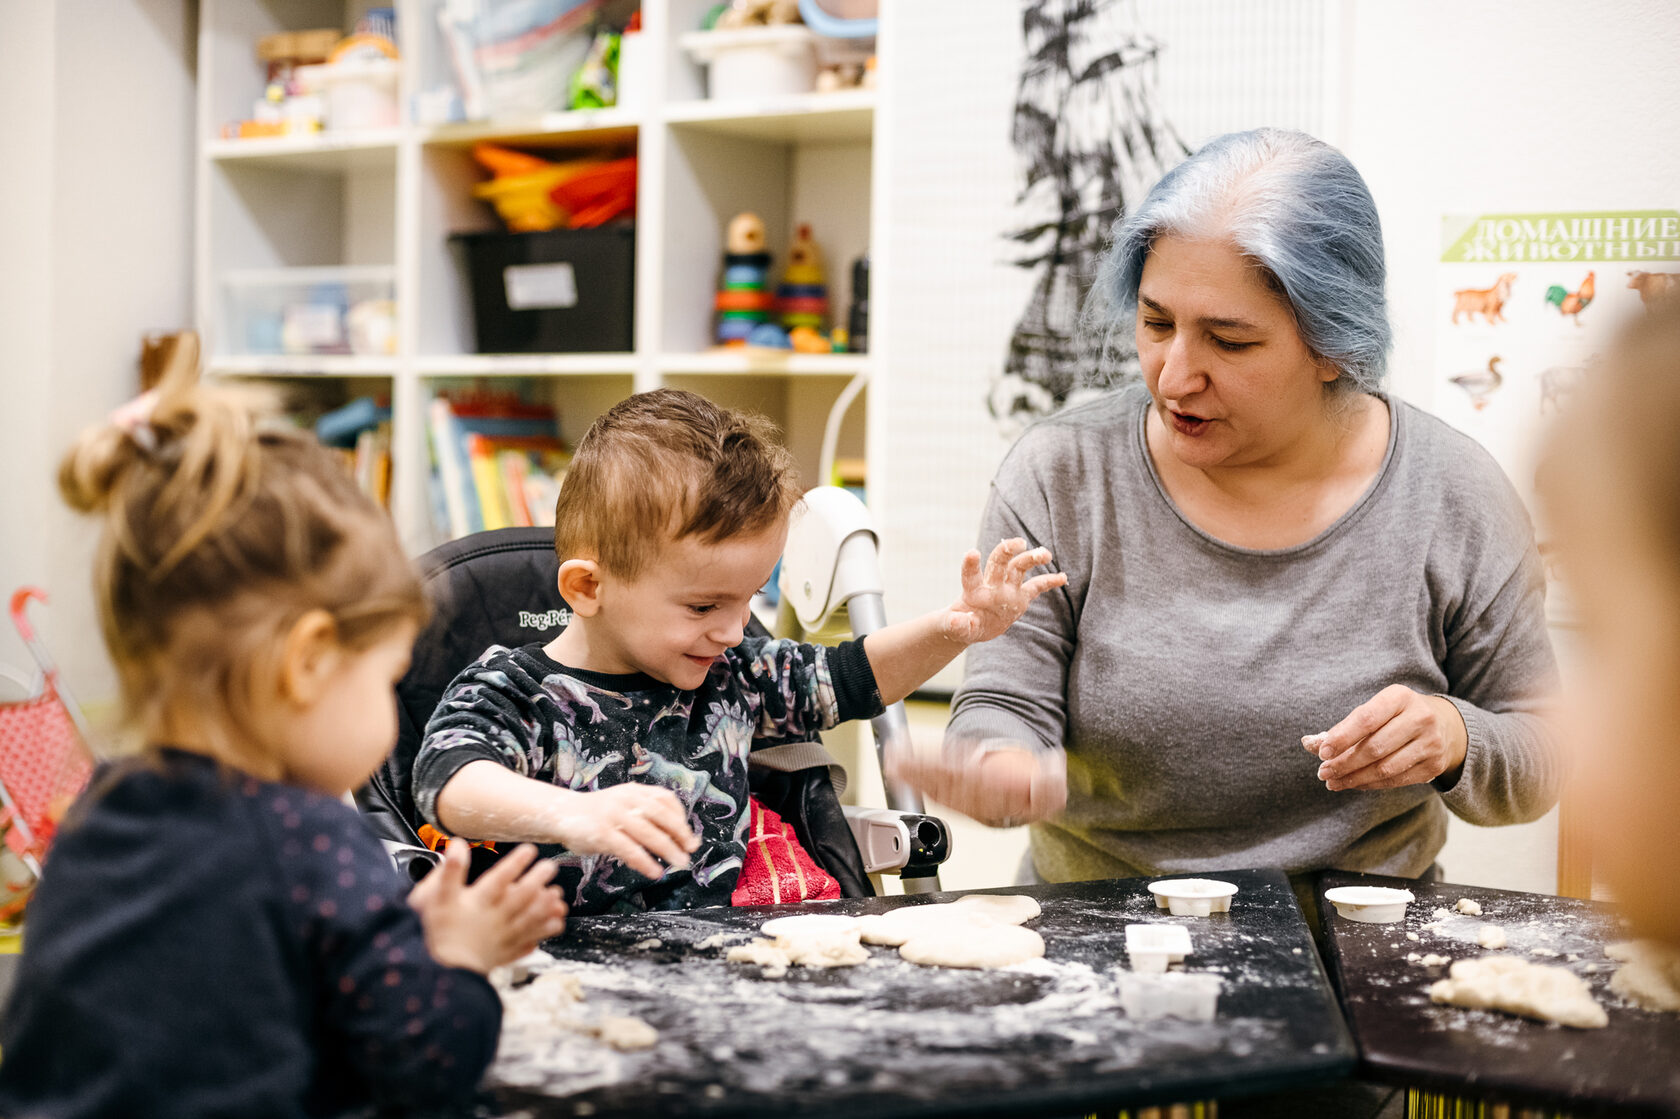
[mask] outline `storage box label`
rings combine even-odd
[[[507,305],[510,310],[523,310],[574,307],[578,302],[576,282],[572,264],[568,262],[508,266],[504,270],[504,283]]]

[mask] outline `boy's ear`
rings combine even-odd
[[[600,608],[601,568],[596,561],[589,559],[570,559],[560,565],[557,584],[560,595],[577,616],[593,617]]]
[[[291,627],[282,643],[279,682],[281,698],[290,703],[307,706],[317,701],[326,689],[337,669],[341,651],[338,640],[336,622],[325,610],[315,609],[305,613]]]

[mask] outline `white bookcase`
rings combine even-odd
[[[669,384],[766,413],[780,424],[810,486],[816,484],[826,417],[853,377],[877,377],[885,366],[873,321],[869,354],[803,355],[710,351],[712,308],[727,221],[742,210],[763,216],[778,274],[797,225],[808,222],[825,254],[831,320],[844,324],[853,258],[869,252],[878,291],[887,257],[879,243],[885,174],[876,133],[890,85],[891,0],[883,4],[878,89],[728,103],[705,100],[703,72],[677,45],[678,34],[698,26],[708,0],[642,0],[644,57],[656,60],[635,106],[508,120],[422,127],[407,117],[415,93],[448,71],[433,18],[438,0],[403,0],[398,4],[404,122],[395,128],[268,139],[221,140],[221,125],[247,115],[264,82],[254,43],[273,31],[349,26],[369,4],[356,0],[201,0],[196,241],[196,314],[212,376],[262,379],[328,403],[366,393],[390,397],[393,409],[392,513],[407,545],[417,553],[438,542],[428,504],[427,404],[439,388],[479,377],[519,382],[529,395],[554,401],[564,437],[574,444],[594,417],[630,393]],[[488,205],[471,197],[471,186],[486,177],[471,159],[471,146],[487,139],[541,154],[634,149],[639,158],[634,351],[621,354],[476,355],[466,278],[446,239],[452,233],[502,228]],[[267,356],[242,352],[243,339],[225,328],[224,296],[230,277],[269,270],[328,266],[390,269],[397,308],[397,347],[393,355]],[[837,448],[842,457],[868,457],[868,392],[845,414]]]

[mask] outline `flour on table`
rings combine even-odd
[[[1480,946],[1487,949],[1501,949],[1506,947],[1508,942],[1506,933],[1503,927],[1494,925],[1482,925],[1478,932],[1476,939]]]
[[[502,1030],[503,1050],[520,1050],[558,1030],[591,1037],[617,1050],[647,1049],[657,1043],[659,1034],[655,1028],[640,1019],[629,1016],[593,1014],[586,1006],[583,987],[578,979],[562,969],[550,968],[525,985],[500,989],[504,1010]]]
[[[1467,898],[1460,898],[1457,902],[1455,907],[1460,914],[1471,916],[1481,916],[1483,912],[1481,907],[1478,902]]]
[[[1442,922],[1454,916],[1452,911],[1442,907],[1438,907],[1433,911],[1432,916],[1433,921],[1437,922]]]
[[[1435,982],[1428,988],[1431,1001],[1469,1008],[1495,1010],[1578,1028],[1599,1028],[1607,1025],[1608,1018],[1603,1008],[1594,1000],[1585,981],[1566,968],[1533,964],[1519,957],[1501,956],[1457,961],[1451,967],[1449,977]]]
[[[911,963],[954,968],[999,968],[1043,957],[1045,948],[1043,939],[1037,932],[1014,925],[953,924],[944,928],[930,927],[919,931],[899,948],[900,955]]]
[[[1606,956],[1624,964],[1612,977],[1609,985],[1612,992],[1648,1010],[1680,1012],[1680,953],[1652,942],[1643,940],[1612,943],[1605,948]]]
[[[708,937],[698,942],[696,948],[703,950],[708,950],[720,947],[742,934],[727,930]]]

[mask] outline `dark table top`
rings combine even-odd
[[[1372,1078],[1432,1090],[1586,1113],[1610,1110],[1660,1114],[1680,1113],[1680,1015],[1645,1011],[1612,995],[1607,988],[1614,966],[1604,955],[1605,944],[1630,938],[1608,906],[1569,898],[1331,872],[1317,884],[1329,966],[1360,1051],[1362,1072]],[[1519,955],[1530,962],[1567,967],[1585,978],[1610,1019],[1606,1028],[1580,1030],[1487,1010],[1471,1010],[1429,1002],[1429,983],[1446,976],[1447,966],[1422,967],[1406,960],[1409,952],[1433,953],[1457,959],[1502,953]],[[1359,924],[1337,915],[1322,891],[1341,885],[1391,885],[1410,889],[1415,897],[1402,924]],[[1475,900],[1483,910],[1479,918],[1453,914],[1438,931],[1422,930],[1438,907],[1452,910],[1460,897]],[[1505,928],[1509,947],[1493,951],[1480,948],[1475,937],[1485,923]],[[1534,949],[1557,952],[1556,956],[1535,955]],[[1408,931],[1420,935],[1416,943],[1405,938]]]
[[[1141,879],[984,891],[1031,894],[1044,910],[1032,926],[1046,939],[1046,959],[990,972],[921,967],[904,962],[893,948],[872,948],[869,964],[832,970],[798,968],[771,980],[755,965],[725,963],[723,947],[698,947],[720,932],[744,944],[767,918],[796,912],[863,913],[953,898],[953,894],[851,900],[774,908],[717,909],[577,919],[563,938],[546,946],[585,985],[587,1005],[640,1017],[661,1031],[654,1048],[617,1054],[592,1041],[565,1042],[543,1052],[502,1052],[490,1078],[502,1112],[537,1119],[575,1115],[852,1115],[1053,1114],[1109,1104],[1241,1095],[1340,1078],[1354,1066],[1352,1044],[1286,877],[1277,871],[1240,871],[1218,875],[1241,887],[1228,916],[1173,918],[1156,908]],[[1185,969],[1218,973],[1225,979],[1215,1022],[1131,1021],[1120,1008],[1117,978],[1125,968],[1124,926],[1142,922],[1174,922],[1190,928],[1194,952]]]

